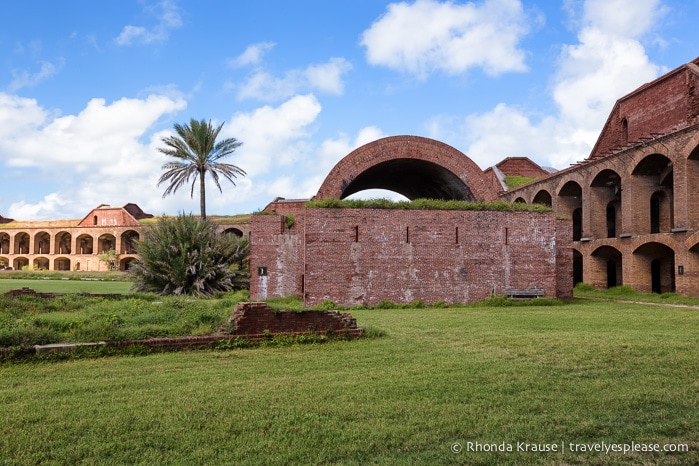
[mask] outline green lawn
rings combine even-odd
[[[352,310],[359,324],[386,331],[386,337],[312,345],[221,351],[199,351],[37,363],[4,364],[0,368],[0,464],[353,464],[520,464],[697,464],[699,458],[699,310],[578,300],[566,306],[444,309]],[[688,445],[689,453],[620,453],[570,452],[570,444],[684,444]],[[517,442],[566,445],[566,452],[468,452],[469,444],[474,447],[492,444],[517,448]]]
[[[27,287],[35,291],[40,292],[71,293],[113,293],[124,294],[129,292],[133,283],[127,281],[95,280],[78,280],[56,279],[0,279],[0,294],[12,290]]]

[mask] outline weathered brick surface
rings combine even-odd
[[[495,165],[495,166],[506,175],[511,176],[517,176],[533,178],[541,178],[549,175],[549,173],[527,157],[508,157]]]
[[[300,296],[303,283],[303,216],[299,215],[295,220],[295,224],[291,229],[287,228],[284,215],[279,214],[252,215],[251,226],[253,233],[251,237],[250,269],[251,273],[250,284],[250,294],[257,300],[263,300],[271,297],[294,296]]]
[[[225,333],[232,335],[252,335],[268,333],[274,334],[285,333],[335,333],[357,328],[356,320],[349,314],[336,311],[275,311],[264,302],[246,302],[237,304],[227,326],[231,330]]]
[[[253,219],[252,261],[251,294],[252,299],[289,295],[303,295],[307,306],[330,300],[341,305],[367,304],[372,305],[385,300],[402,303],[418,300],[427,303],[439,302],[466,302],[483,299],[493,294],[504,294],[506,289],[543,289],[546,296],[570,296],[573,280],[564,281],[566,270],[558,270],[557,251],[564,259],[566,249],[570,250],[569,227],[565,222],[557,221],[552,213],[537,213],[482,211],[434,211],[375,209],[340,209],[308,208],[306,212],[304,229],[295,233],[280,231],[281,216],[259,215]],[[302,254],[302,260],[295,260],[283,246],[290,243],[299,246],[293,252]],[[257,276],[257,267],[267,267],[267,277]],[[304,266],[290,267],[279,266],[285,262]],[[557,228],[562,228],[566,233],[557,235]],[[302,272],[302,281],[296,278]],[[563,260],[563,267],[570,265]]]

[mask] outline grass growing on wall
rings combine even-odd
[[[552,212],[552,207],[534,204],[495,202],[488,203],[482,202],[473,202],[453,200],[425,199],[416,199],[412,201],[394,201],[386,199],[356,200],[357,199],[329,199],[314,200],[307,202],[306,206],[312,208],[351,208],[384,209],[423,210],[459,210],[482,211],[515,211],[538,212]]]
[[[354,310],[359,325],[385,330],[383,338],[275,348],[167,353],[144,356],[0,366],[0,457],[8,464],[341,464],[345,465],[522,464],[696,464],[699,459],[699,389],[699,347],[696,343],[699,313],[695,310],[577,300],[567,306],[484,308]],[[630,453],[570,452],[569,444],[686,444],[690,452],[634,452]],[[517,452],[518,442],[566,445],[566,452]],[[513,445],[513,452],[468,451],[469,443]]]
[[[506,175],[504,180],[508,190],[511,190],[536,180],[536,177],[529,177],[510,175]]]

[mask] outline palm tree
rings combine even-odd
[[[192,178],[191,198],[198,178],[199,180],[201,220],[206,220],[205,175],[209,173],[222,194],[222,190],[219,181],[219,175],[223,176],[236,186],[234,180],[238,175],[245,176],[245,171],[235,165],[218,162],[219,160],[233,153],[243,143],[234,138],[229,138],[215,142],[224,123],[214,129],[210,121],[191,119],[189,125],[174,124],[177,136],[171,136],[161,139],[166,147],[157,150],[178,160],[165,163],[162,167],[165,172],[158,181],[158,186],[165,182],[169,184],[162,197],[175,192]]]

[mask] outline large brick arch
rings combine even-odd
[[[335,165],[322,184],[316,196],[317,199],[330,198],[341,199],[366,189],[385,189],[397,192],[410,199],[423,198],[450,199],[477,201],[492,201],[498,195],[492,191],[481,169],[463,153],[448,145],[438,141],[418,136],[395,136],[377,140],[354,150]]]

